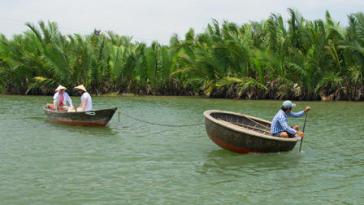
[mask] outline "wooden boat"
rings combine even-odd
[[[48,121],[56,123],[66,124],[70,125],[89,126],[106,126],[106,125],[111,119],[117,109],[117,108],[106,109],[90,111],[82,112],[74,112],[58,111],[52,110],[46,107],[44,107],[45,114],[47,115]]]
[[[283,152],[292,150],[300,138],[281,138],[270,135],[270,128],[271,122],[262,119],[247,115],[238,113],[215,110],[209,110],[204,112],[205,122],[205,127],[209,138],[219,146],[230,151],[239,153],[258,152]]]

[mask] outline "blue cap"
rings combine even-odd
[[[287,100],[282,103],[282,107],[286,108],[289,109],[287,108],[292,108],[296,106],[297,105],[293,103],[289,100]]]

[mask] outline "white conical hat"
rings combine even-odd
[[[60,85],[54,90],[57,92],[60,90],[66,90],[67,88],[61,85]]]
[[[75,87],[74,88],[74,89],[78,89],[86,92],[87,91],[83,84],[82,84],[80,85],[79,85]]]

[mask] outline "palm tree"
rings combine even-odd
[[[288,8],[289,16],[286,23],[280,14],[272,14],[268,19],[258,22],[252,22],[239,25],[233,22],[212,20],[203,32],[197,33],[192,29],[188,30],[183,39],[173,34],[168,45],[163,45],[156,41],[149,44],[134,41],[131,37],[118,35],[112,32],[92,32],[88,35],[83,36],[76,34],[64,36],[60,33],[55,22],[40,22],[36,25],[26,24],[28,31],[10,38],[0,35],[0,91],[12,93],[49,94],[53,92],[53,88],[59,84],[71,87],[78,83],[84,83],[93,93],[100,94],[110,92],[131,92],[139,94],[188,95],[204,95],[214,97],[261,99],[281,99],[285,98],[306,99],[314,99],[325,98],[359,100],[364,98],[364,13],[349,14],[349,24],[345,27],[336,22],[327,11],[324,19],[311,21],[303,18],[297,11]]]

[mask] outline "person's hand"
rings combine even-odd
[[[311,107],[310,106],[306,106],[304,109],[305,114],[306,113],[311,110]]]
[[[304,132],[300,131],[299,130],[296,134],[296,136],[300,137],[301,138],[305,137],[304,136]]]
[[[301,130],[300,129],[299,125],[294,125],[291,127],[297,131]]]

